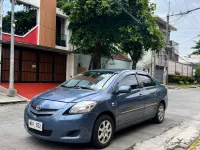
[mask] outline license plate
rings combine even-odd
[[[34,130],[42,131],[43,123],[41,122],[29,119],[28,122],[28,123],[29,128],[36,129]]]

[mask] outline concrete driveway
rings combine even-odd
[[[106,150],[123,150],[128,148],[136,144],[136,149],[143,149],[145,150],[144,146],[150,143],[149,148],[151,147],[151,143],[155,145],[159,139],[159,136],[162,136],[162,138],[167,140],[171,139],[170,134],[165,134],[171,131],[175,134],[174,129],[182,124],[181,123],[194,121],[200,123],[200,116],[194,117],[194,116],[198,115],[200,108],[200,88],[196,89],[172,90],[169,91],[169,105],[168,109],[166,113],[166,119],[163,123],[158,125],[148,121],[138,125],[130,127],[117,133],[112,143]],[[14,150],[12,149],[21,150],[58,150],[85,150],[94,149],[88,144],[70,144],[56,143],[44,141],[35,138],[29,135],[25,130],[23,126],[23,113],[25,104],[17,104],[19,105],[0,106],[0,144],[1,150]]]

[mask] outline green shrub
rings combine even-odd
[[[187,81],[192,84],[194,83],[195,79],[194,77],[188,77],[188,80]]]
[[[183,81],[179,81],[179,84],[184,84],[184,82]]]
[[[176,77],[177,76],[180,76],[180,73],[179,72],[175,72]]]
[[[183,76],[180,76],[180,80],[184,82],[184,84],[187,80],[187,77]]]
[[[180,79],[181,80],[180,76],[173,76],[172,78],[172,82],[175,83],[179,83]]]
[[[190,84],[190,82],[186,81],[185,84]]]
[[[196,79],[193,83],[193,84],[197,84],[197,80]]]
[[[173,75],[168,78],[170,79],[169,82],[172,83],[176,83],[181,84],[178,82],[183,81],[184,83],[189,82],[189,84],[193,84],[195,80],[195,78],[194,77],[190,77],[178,75]]]
[[[196,68],[195,76],[198,77],[200,77],[200,66],[199,64]]]

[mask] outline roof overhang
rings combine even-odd
[[[168,25],[167,24],[167,22],[162,18],[156,15],[153,16],[156,18],[156,21],[164,26]],[[169,24],[170,30],[173,31],[177,31],[177,29],[173,26]]]
[[[17,0],[17,2],[20,2],[24,4],[33,6],[34,7],[39,8],[40,6],[40,0]]]
[[[60,49],[48,47],[44,46],[31,44],[19,42],[15,41],[15,46],[27,48],[39,50],[46,51],[54,52],[62,54],[74,53],[75,52],[71,51],[64,49]],[[4,40],[0,41],[1,44],[6,45],[10,45],[10,40]]]

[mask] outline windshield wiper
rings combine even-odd
[[[95,90],[89,87],[76,86],[74,86],[70,88],[84,89],[86,89],[95,91]]]
[[[68,87],[64,85],[60,85],[60,87],[63,87],[68,88]]]
[[[61,85],[61,87],[69,88],[82,89],[86,89],[95,91],[95,90],[89,87],[75,86],[71,86]]]

